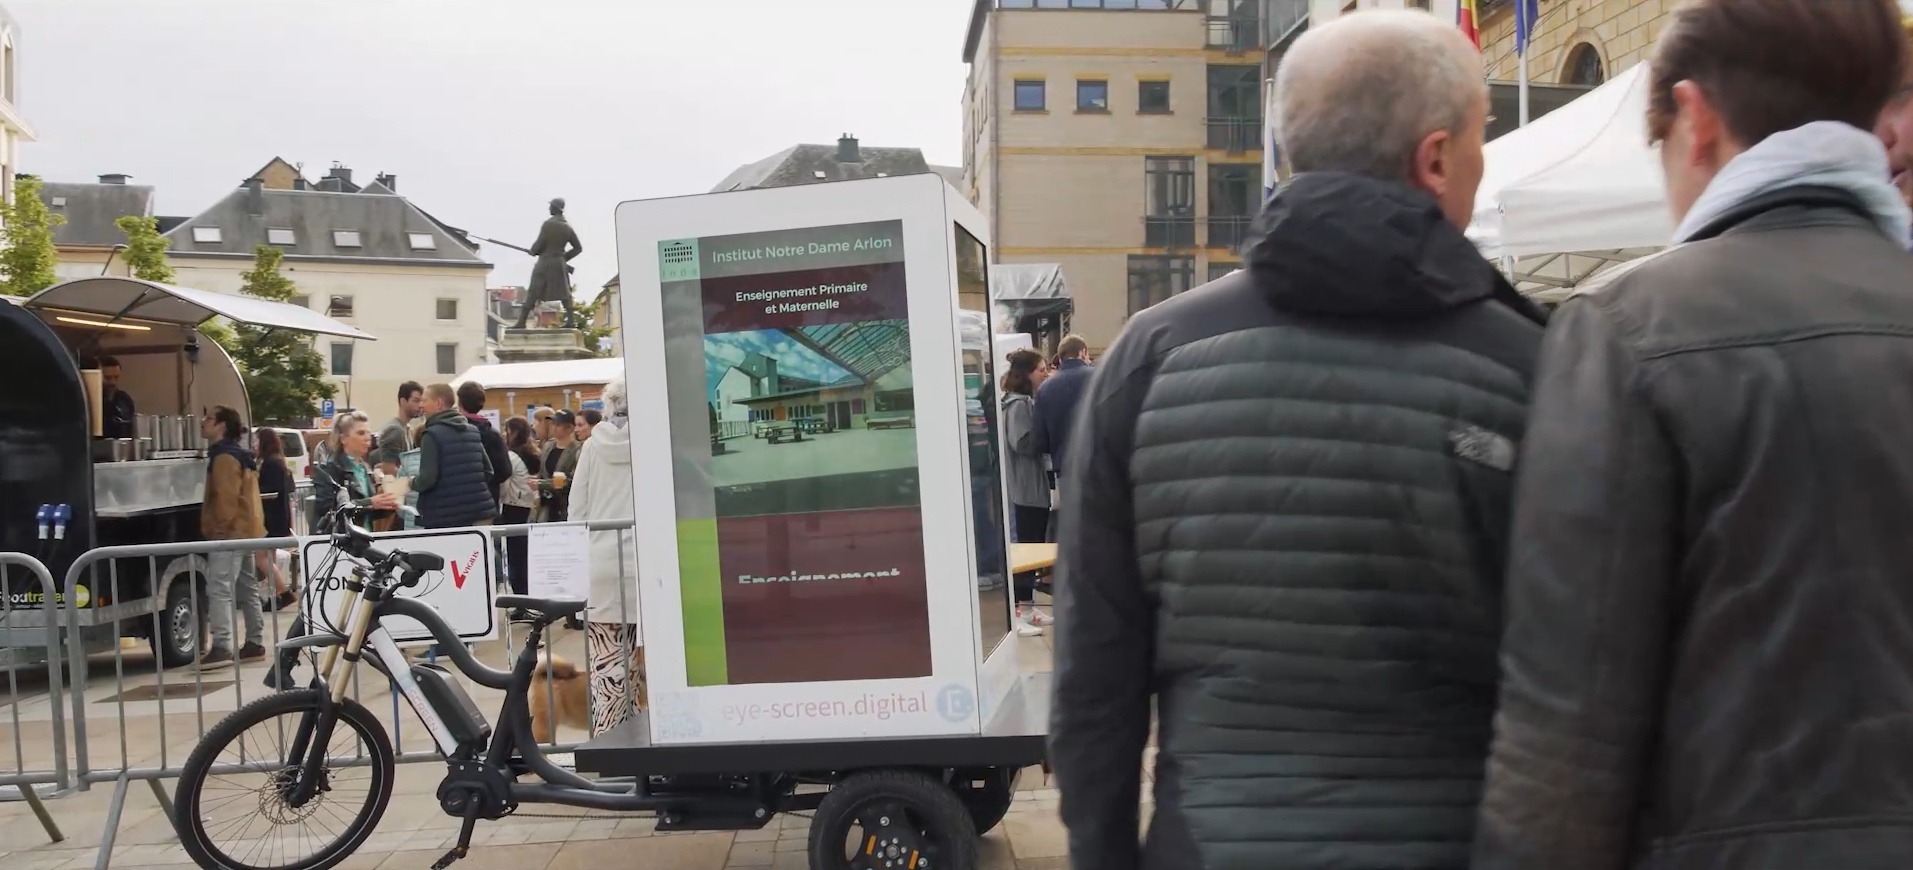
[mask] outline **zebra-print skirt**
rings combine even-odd
[[[646,706],[643,646],[633,641],[638,637],[637,626],[621,623],[586,622],[586,640],[593,735],[602,734],[632,719],[635,711]]]

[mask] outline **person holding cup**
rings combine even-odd
[[[380,490],[379,481],[383,475],[373,464],[371,454],[374,438],[367,416],[360,411],[347,411],[337,416],[326,442],[328,459],[312,466],[313,494],[315,502],[309,533],[316,535],[330,533],[322,523],[341,506],[354,501],[369,501],[372,511],[363,518],[362,525],[369,529],[378,529],[390,525],[404,497]],[[275,667],[264,678],[269,689],[291,688],[290,672],[300,658],[297,650],[281,650]],[[305,596],[300,596],[301,611],[286,635],[288,640],[306,635]]]

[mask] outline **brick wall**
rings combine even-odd
[[[1566,83],[1572,50],[1584,43],[1600,54],[1604,75],[1609,78],[1647,58],[1667,12],[1681,0],[1540,0],[1540,17],[1531,42],[1528,66],[1531,82],[1547,84]],[[1514,51],[1514,18],[1511,5],[1501,4],[1483,24],[1482,45],[1491,80],[1514,81],[1517,77],[1517,58]]]

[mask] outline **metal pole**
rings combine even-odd
[[[1528,58],[1526,52],[1526,45],[1518,45],[1518,107],[1519,126],[1526,126],[1530,119]],[[1522,9],[1517,7],[1517,15],[1523,14]],[[1533,23],[1529,22],[1528,30],[1532,31]],[[1524,34],[1531,40],[1532,32]]]

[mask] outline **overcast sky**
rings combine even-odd
[[[962,40],[971,0],[0,0],[20,23],[18,107],[40,139],[24,147],[19,169],[56,181],[84,181],[115,171],[156,187],[159,214],[191,215],[210,205],[275,155],[300,164],[314,181],[336,160],[350,167],[362,185],[380,171],[397,175],[400,193],[453,226],[526,246],[532,241],[549,197],[564,196],[585,248],[574,281],[587,297],[617,269],[611,216],[618,201],[706,192],[732,170],[799,142],[831,143],[845,131],[876,147],[921,147],[931,163],[961,163]],[[525,283],[531,258],[486,244],[493,285]]]

